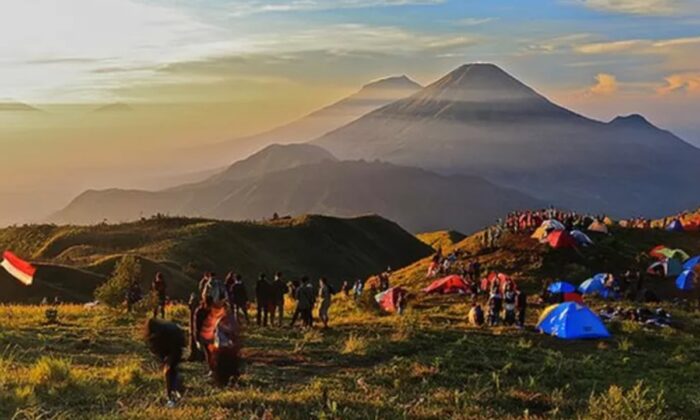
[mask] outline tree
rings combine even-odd
[[[132,282],[140,282],[142,273],[141,265],[137,257],[133,255],[125,255],[116,266],[110,278],[104,283],[97,288],[94,295],[96,299],[105,304],[112,307],[116,307],[120,305],[124,302],[127,291]]]

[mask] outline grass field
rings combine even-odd
[[[649,330],[628,322],[610,325],[615,338],[609,340],[565,342],[529,330],[470,328],[465,323],[467,304],[461,298],[443,297],[418,300],[403,317],[382,315],[339,295],[332,309],[332,329],[247,328],[245,332],[245,372],[237,386],[223,390],[211,386],[202,363],[184,363],[184,377],[188,391],[175,409],[165,409],[159,368],[141,340],[140,327],[144,321],[104,309],[66,305],[59,308],[59,325],[44,324],[44,308],[33,306],[0,306],[0,418],[149,418],[285,418],[382,419],[413,418],[595,418],[616,419],[697,418],[700,405],[700,317],[672,308],[678,328]],[[184,324],[187,315],[185,307],[172,307],[167,315]],[[534,307],[528,316],[533,325],[538,312]]]

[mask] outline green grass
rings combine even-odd
[[[154,218],[131,223],[81,226],[30,225],[0,229],[0,248],[9,249],[39,265],[33,289],[24,288],[0,269],[0,279],[7,287],[0,296],[0,302],[38,303],[42,298],[58,296],[67,301],[80,302],[91,300],[93,291],[113,272],[116,263],[126,254],[138,255],[143,269],[142,288],[148,288],[156,272],[163,271],[168,279],[171,298],[187,299],[204,271],[213,271],[222,276],[234,269],[251,285],[262,271],[271,277],[273,272],[282,271],[290,278],[306,275],[316,278],[323,276],[338,284],[385,270],[387,266],[400,267],[430,254],[431,249],[394,223],[377,216],[369,216],[346,219],[318,216],[303,216],[298,218],[264,222],[232,222],[182,218]]]
[[[60,306],[60,325],[44,325],[43,307],[0,306],[0,418],[212,418],[246,418],[267,413],[273,418],[307,419],[311,418],[365,419],[428,418],[695,418],[700,406],[700,319],[699,315],[671,309],[681,325],[678,329],[656,330],[622,324],[612,325],[613,340],[565,342],[527,330],[474,328],[466,326],[466,303],[443,301],[432,307],[412,306],[403,317],[380,315],[359,308],[351,301],[339,296],[331,310],[332,328],[309,330],[248,327],[245,332],[245,369],[239,385],[223,390],[214,388],[205,377],[206,369],[201,363],[184,363],[183,372],[187,391],[181,405],[169,411],[163,408],[162,381],[158,366],[140,339],[141,320],[102,309],[86,310],[78,306]],[[187,315],[182,307],[170,312],[183,324]],[[534,324],[537,313],[533,309],[528,319]]]

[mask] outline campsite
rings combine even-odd
[[[555,241],[533,239],[532,231],[504,232],[493,247],[484,248],[483,231],[463,238],[448,232],[435,232],[427,236],[447,259],[454,255],[450,273],[463,262],[479,260],[484,281],[512,281],[529,296],[524,329],[505,325],[473,326],[467,316],[473,301],[469,274],[425,275],[436,256],[423,250],[412,262],[391,272],[389,298],[373,297],[373,277],[368,276],[362,296],[340,291],[333,296],[330,328],[261,327],[243,322],[243,372],[235,384],[222,390],[212,386],[202,363],[184,363],[182,370],[186,390],[178,405],[163,412],[162,379],[157,364],[144,345],[141,330],[145,314],[126,313],[122,307],[76,303],[0,306],[0,339],[2,370],[0,381],[0,417],[29,418],[196,418],[406,418],[560,418],[692,418],[697,411],[700,321],[690,294],[674,284],[687,283],[688,278],[651,274],[644,279],[651,291],[664,298],[661,303],[603,297],[606,280],[604,273],[614,273],[667,258],[700,254],[700,237],[697,233],[658,229],[621,228],[616,222],[607,233],[590,232],[594,246],[577,248],[559,247]],[[606,315],[606,306],[659,309],[673,315],[669,325],[653,324],[624,316]],[[175,302],[166,306],[166,316],[186,328],[189,309],[183,304]],[[536,300],[543,287],[566,303],[550,305]],[[406,291],[409,302],[399,316],[396,312],[396,289]],[[286,317],[293,311],[294,300],[286,297]],[[46,308],[57,308],[57,319],[49,321]],[[488,293],[475,299],[486,305]],[[686,267],[698,265],[688,257]],[[580,296],[569,302],[568,295]]]

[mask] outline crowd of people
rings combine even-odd
[[[534,231],[546,220],[558,220],[565,226],[567,230],[579,229],[583,229],[587,227],[596,220],[603,222],[608,217],[605,215],[598,215],[582,214],[572,211],[563,211],[552,207],[545,209],[520,211],[510,212],[503,222],[499,218],[498,225],[512,233],[530,233]]]

